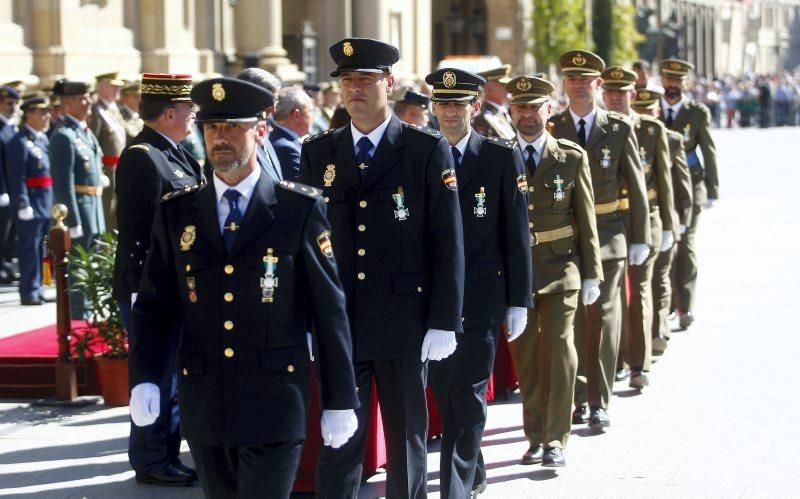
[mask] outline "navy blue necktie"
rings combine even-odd
[[[240,228],[240,224],[243,216],[238,204],[241,196],[240,192],[234,189],[228,189],[223,195],[229,204],[230,210],[223,227],[223,237],[229,254],[232,250],[236,235],[236,233]]]
[[[667,112],[667,117],[665,121],[667,125],[667,127],[671,128],[674,122],[673,109],[668,107]]]
[[[535,173],[536,168],[535,153],[535,148],[530,144],[525,148],[528,155],[525,161],[526,166],[528,169],[531,175]]]
[[[585,128],[586,122],[582,119],[578,121],[579,125],[578,136],[578,142],[581,147],[585,147],[586,143],[586,132]]]
[[[370,152],[374,146],[374,145],[367,136],[365,136],[358,140],[357,144],[356,159],[358,165],[364,164],[365,165],[368,163],[371,157]],[[359,171],[362,176],[366,173],[366,168],[359,168]]]
[[[454,162],[454,166],[456,167],[460,166],[461,159],[461,155],[462,156],[460,152],[455,146],[451,146],[451,151],[453,158]]]

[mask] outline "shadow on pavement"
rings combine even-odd
[[[66,459],[73,459],[104,456],[117,453],[127,454],[128,446],[128,441],[127,437],[106,440],[94,441],[86,443],[71,444],[45,447],[0,453],[0,464],[13,464]]]
[[[35,486],[88,479],[100,476],[116,475],[131,470],[130,466],[127,460],[123,462],[87,464],[61,467],[53,469],[43,469],[0,475],[0,483],[17,488]]]

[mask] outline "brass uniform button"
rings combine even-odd
[[[367,201],[363,200],[362,199],[359,203],[359,206],[362,208],[366,208],[367,206]]]
[[[234,266],[229,264],[225,266],[224,269],[225,274],[229,275],[233,274],[234,270]]]
[[[232,302],[234,298],[234,297],[233,293],[229,292],[226,292],[223,297],[225,302]]]
[[[534,209],[534,205],[533,204],[529,204],[528,207],[529,210],[533,210]]]
[[[188,374],[188,370],[187,368],[183,368],[182,370],[182,374],[185,376],[189,375]]]
[[[421,287],[417,287],[417,291],[418,293],[422,293],[423,292],[423,288],[420,286]]]
[[[323,198],[325,199],[324,200],[327,202],[331,201],[329,200],[331,199],[327,196]]]
[[[357,250],[359,251],[357,252],[359,256],[364,256],[366,252],[365,249],[362,248]]]
[[[533,223],[531,222],[529,222],[529,228],[533,228]]]
[[[360,280],[364,280],[366,276],[365,273],[361,272],[360,271],[357,275],[357,278]]]
[[[366,228],[365,225],[361,224],[359,225],[358,226],[358,231],[363,232],[367,229]]]
[[[292,373],[296,370],[295,369],[294,366],[290,364],[290,365],[287,366],[287,372]]]
[[[187,264],[185,267],[185,270],[187,273],[191,271],[191,265]]]
[[[224,353],[225,357],[230,358],[232,358],[234,355],[234,350],[231,348],[226,348],[224,351]]]
[[[230,331],[231,330],[234,328],[234,325],[232,321],[228,320],[224,322],[224,327],[225,329]]]

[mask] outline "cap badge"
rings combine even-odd
[[[527,79],[523,79],[519,81],[518,81],[516,85],[517,89],[521,91],[529,91],[532,86],[531,82]]]
[[[677,62],[673,62],[670,64],[670,68],[674,70],[680,70],[681,68],[681,64]]]
[[[611,71],[610,76],[614,79],[620,79],[624,77],[624,74],[622,70],[618,69],[615,69]]]
[[[450,88],[454,87],[456,85],[457,81],[455,73],[449,71],[444,73],[443,78],[443,83],[445,87]]]
[[[343,43],[343,52],[345,56],[349,57],[353,56],[354,52],[354,48],[353,48],[351,43],[347,41]]]
[[[226,98],[226,93],[221,83],[214,83],[212,86],[212,98],[217,101],[222,101]]]
[[[638,93],[639,100],[651,100],[650,94],[649,91],[642,91]]]
[[[577,66],[581,67],[585,65],[587,61],[585,57],[581,54],[577,54],[572,58],[571,62]]]

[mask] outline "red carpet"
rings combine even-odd
[[[56,330],[56,325],[52,324],[44,327],[20,333],[15,335],[0,339],[0,357],[57,357],[58,353],[58,340]],[[72,327],[77,333],[86,328],[86,322],[80,320],[72,321]]]

